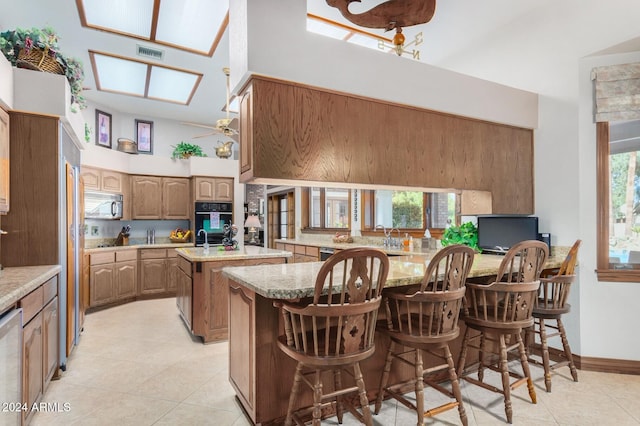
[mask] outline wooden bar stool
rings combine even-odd
[[[350,412],[365,424],[372,425],[372,418],[359,362],[373,355],[375,349],[374,340],[378,310],[382,299],[381,292],[386,282],[389,268],[388,258],[382,250],[367,248],[351,248],[334,254],[324,262],[316,279],[313,300],[309,303],[298,303],[286,301],[277,302],[276,306],[280,307],[284,323],[285,335],[279,336],[278,345],[283,352],[298,362],[289,401],[285,425],[304,424],[304,416],[312,412],[313,426],[320,425],[323,406],[333,405],[340,423],[342,423],[343,405],[347,405]],[[312,390],[314,402],[311,409],[296,410],[301,384],[306,384]],[[358,412],[343,395],[358,391],[362,413]],[[342,388],[342,372],[352,375],[356,386]],[[333,386],[323,382],[322,374],[333,371]]]
[[[530,352],[528,361],[534,364],[543,366],[546,392],[551,392],[551,371],[564,366],[569,366],[573,381],[578,382],[577,370],[575,366],[563,323],[561,319],[562,315],[570,311],[570,306],[567,302],[569,296],[571,285],[575,280],[575,267],[581,240],[577,240],[571,248],[557,273],[551,277],[541,278],[541,285],[533,312],[534,324],[533,328],[526,329],[528,343],[530,339],[530,334],[534,333],[540,336],[541,359],[532,357]],[[551,364],[548,343],[548,338],[560,336],[563,348],[557,351],[561,360]],[[551,334],[547,334],[547,327],[556,331]],[[556,321],[555,326],[544,320]]]
[[[473,262],[474,250],[462,245],[453,245],[440,250],[430,261],[422,281],[420,289],[407,294],[397,291],[386,291],[384,299],[386,314],[386,324],[379,325],[378,330],[388,335],[391,340],[374,410],[376,414],[380,411],[385,392],[417,413],[417,425],[421,426],[425,416],[430,417],[447,410],[457,407],[462,425],[468,424],[454,363],[449,347],[449,342],[457,338],[459,334],[458,320],[465,292],[465,282]],[[398,360],[414,367],[415,377],[403,383],[387,386],[393,360]],[[425,411],[424,402],[424,383],[455,400],[437,407]],[[423,350],[445,362],[426,368],[423,365]],[[399,390],[409,384],[414,384],[416,403],[414,404],[403,396]],[[434,378],[434,373],[448,371],[448,378],[451,382],[451,391],[441,385],[442,375]]]
[[[504,396],[505,412],[508,423],[512,423],[512,415],[511,390],[526,382],[532,403],[537,402],[521,331],[533,325],[532,313],[540,284],[539,278],[548,254],[548,246],[540,241],[528,240],[516,244],[506,253],[499,269],[497,277],[505,280],[487,285],[467,283],[463,319],[467,327],[464,336],[457,371],[459,378]],[[465,371],[465,360],[469,346],[479,351],[477,379],[470,376],[473,371]],[[502,389],[484,382],[484,368],[501,373]],[[508,369],[509,353],[516,349],[524,374],[519,374]],[[480,331],[478,335],[471,336],[472,330]],[[512,383],[511,377],[516,378]]]

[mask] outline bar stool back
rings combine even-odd
[[[578,382],[577,370],[575,366],[564,326],[561,319],[562,315],[570,311],[570,305],[567,301],[572,283],[576,280],[575,267],[581,240],[578,239],[571,248],[557,273],[550,277],[541,278],[541,285],[533,311],[534,324],[533,328],[527,329],[527,334],[534,333],[540,336],[541,362],[539,358],[533,358],[530,353],[528,361],[533,364],[542,365],[544,369],[545,388],[547,392],[551,392],[551,371],[564,366],[569,366],[573,381]],[[562,359],[552,364],[550,359],[548,339],[556,336],[560,336],[563,348],[557,355]],[[547,334],[547,327],[556,331],[551,334]],[[555,320],[557,324],[549,323],[544,320]],[[531,337],[526,337],[528,343]]]
[[[313,425],[320,425],[323,407],[335,401],[335,408],[340,424],[342,420],[343,405],[347,405],[349,410],[362,422],[368,425],[373,423],[359,362],[371,356],[375,351],[374,340],[378,309],[382,299],[381,292],[386,282],[389,268],[388,258],[382,250],[367,248],[353,248],[337,252],[324,262],[316,278],[313,301],[305,303],[283,301],[278,303],[283,317],[285,335],[279,336],[278,345],[285,354],[298,362],[289,401],[286,424],[304,424],[304,414],[312,411]],[[308,385],[313,393],[314,403],[311,409],[298,410],[297,401],[301,383]],[[358,412],[343,394],[358,391],[362,413]],[[342,387],[342,371],[352,375],[356,386]],[[322,372],[333,371],[333,386],[322,381]]]
[[[533,325],[532,313],[540,284],[539,277],[548,255],[548,248],[546,244],[536,240],[527,240],[514,245],[506,254],[499,269],[498,279],[503,278],[504,282],[495,282],[488,285],[467,283],[463,319],[467,327],[464,336],[457,371],[459,378],[504,396],[505,410],[508,423],[512,423],[512,415],[511,390],[526,382],[531,400],[535,404],[536,397],[521,331]],[[479,356],[477,379],[470,376],[472,371],[465,371],[466,356],[469,347],[477,349]],[[485,367],[501,374],[502,389],[484,382],[484,371]],[[508,368],[509,352],[516,350],[524,373],[518,374]],[[472,330],[480,331],[478,335],[471,336]],[[511,339],[515,335],[515,344]],[[515,377],[513,383],[510,377]]]
[[[380,411],[385,392],[417,413],[417,425],[423,425],[424,416],[430,417],[447,410],[457,407],[462,424],[467,426],[467,418],[462,399],[455,367],[449,347],[449,342],[457,338],[459,334],[458,320],[465,291],[465,283],[474,258],[474,250],[461,244],[442,248],[429,262],[419,290],[407,294],[389,289],[385,294],[386,324],[377,326],[379,331],[388,335],[391,340],[375,407],[376,414]],[[415,375],[411,380],[390,386],[387,385],[393,359],[414,366]],[[424,404],[424,383],[455,400],[425,411]],[[409,384],[414,384],[416,400],[415,405],[401,394],[399,390]],[[423,367],[423,350],[443,361],[439,365]],[[451,391],[439,384],[446,379],[451,380]],[[445,371],[449,373],[444,376],[434,374]]]

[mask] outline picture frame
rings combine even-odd
[[[153,154],[153,122],[151,121],[135,119],[135,130],[138,153],[145,154]]]
[[[112,147],[112,115],[103,111],[96,109],[95,112],[95,143],[96,145],[111,149]]]

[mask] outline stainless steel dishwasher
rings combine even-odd
[[[0,316],[0,361],[0,404],[0,424],[5,425],[21,425],[21,414],[20,406],[22,398],[22,309],[14,309]]]
[[[320,257],[320,261],[324,261],[328,259],[335,251],[335,249],[326,247],[320,247],[319,252]]]

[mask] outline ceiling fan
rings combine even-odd
[[[222,134],[238,142],[238,118],[229,118],[230,110],[230,89],[229,84],[230,69],[226,67],[222,69],[226,76],[226,118],[218,119],[215,125],[212,126],[189,122],[182,122],[182,124],[203,128],[210,129],[211,131],[200,135],[194,136],[193,139],[201,138],[218,134]]]

